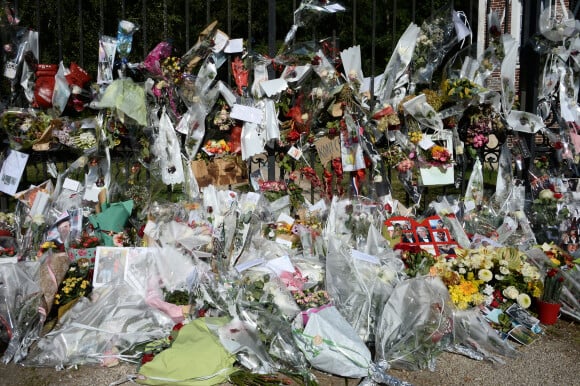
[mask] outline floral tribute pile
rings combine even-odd
[[[0,306],[0,352],[5,363],[12,361],[34,366],[113,365],[121,360],[135,362],[138,383],[237,384],[278,384],[291,377],[306,385],[317,383],[311,368],[344,377],[365,378],[366,384],[406,384],[389,375],[389,369],[433,369],[440,352],[447,351],[499,363],[542,334],[537,305],[541,300],[559,303],[563,316],[580,320],[578,155],[580,151],[576,102],[580,32],[566,10],[558,17],[542,17],[537,49],[545,65],[540,93],[544,103],[536,114],[519,111],[515,92],[516,40],[502,30],[497,14],[489,14],[489,46],[481,57],[443,64],[445,57],[467,43],[470,32],[464,14],[446,8],[419,26],[412,23],[401,37],[372,95],[362,71],[360,46],[341,51],[325,40],[305,56],[303,46],[294,43],[303,24],[346,9],[337,3],[310,0],[300,2],[294,24],[276,58],[249,54],[212,22],[187,53],[178,56],[169,41],[160,42],[140,63],[127,63],[136,24],[121,20],[116,37],[101,36],[98,73],[95,79],[76,64],[39,65],[33,50],[20,57],[6,56],[4,76],[12,83],[14,105],[0,111],[0,125],[10,145],[2,162],[0,190],[16,199],[15,214],[0,214],[0,295],[7,301]],[[30,155],[49,150],[71,152],[76,158],[63,170],[47,165],[54,178],[23,189],[20,181]],[[273,154],[284,173],[270,181],[262,170],[248,170],[253,158]],[[491,142],[500,148],[494,192],[484,181],[486,153]],[[426,186],[448,186],[462,189],[420,206]],[[525,139],[541,133],[550,147],[542,154],[531,152]],[[12,42],[15,53],[38,36],[28,29]],[[218,67],[230,58],[233,87],[218,77]],[[558,127],[546,127],[543,121],[554,111],[561,119]],[[501,90],[488,89],[493,75],[501,77]],[[398,200],[396,186],[402,186],[411,206]],[[116,55],[122,63],[120,71],[112,71]],[[9,30],[22,31],[13,17]],[[123,155],[125,163],[111,162],[112,157]]]

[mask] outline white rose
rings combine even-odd
[[[517,298],[519,294],[519,291],[513,286],[509,286],[502,291],[502,293],[506,298],[511,299],[513,300]]]

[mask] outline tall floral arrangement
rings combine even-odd
[[[458,308],[465,309],[474,306],[485,305],[502,309],[516,302],[523,308],[528,308],[531,303],[531,298],[540,296],[542,289],[539,270],[533,265],[527,262],[527,257],[523,252],[513,247],[500,247],[498,248],[460,249],[456,250],[457,258],[448,260],[444,257],[439,257],[432,269],[432,273],[439,275],[447,286],[450,292],[452,300]]]

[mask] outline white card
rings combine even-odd
[[[79,192],[80,182],[72,179],[66,178],[65,177],[62,188],[65,189],[76,192]]]
[[[225,53],[238,53],[243,52],[243,40],[244,39],[241,38],[237,39],[230,39],[224,50]]]
[[[289,225],[293,225],[295,221],[293,217],[289,216],[289,215],[284,213],[280,213],[280,214],[278,217],[276,222],[281,222],[285,223]]]
[[[435,144],[432,140],[430,136],[423,135],[421,140],[418,144],[423,150],[427,150],[434,146]]]
[[[14,150],[11,150],[4,162],[0,171],[0,191],[12,196],[16,193],[18,187],[27,163],[28,158],[28,154],[19,152]]]
[[[298,160],[301,158],[303,153],[302,150],[294,146],[293,146],[288,150],[288,154],[293,158],[297,160]]]
[[[262,110],[254,107],[241,105],[235,103],[229,116],[233,119],[237,119],[246,122],[248,122],[257,124],[261,124],[263,119],[263,115],[264,115]]]
[[[228,44],[229,40],[229,36],[224,32],[220,30],[218,30],[214,37],[214,46],[212,47],[212,51],[217,53],[218,52],[222,51]]]
[[[95,185],[86,188],[83,198],[83,199],[89,201],[94,202],[98,202],[99,200],[99,194],[102,188]]]

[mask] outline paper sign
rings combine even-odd
[[[263,110],[249,106],[240,105],[235,103],[230,114],[230,118],[241,120],[245,122],[248,122],[257,124],[261,124],[263,119]]]
[[[322,165],[325,165],[333,159],[341,157],[341,153],[340,140],[338,136],[331,140],[327,137],[324,137],[315,142],[314,144],[317,150]]]
[[[453,166],[443,169],[436,167],[420,168],[421,179],[423,184],[427,186],[448,185],[454,183],[454,167]]]
[[[69,178],[65,178],[62,188],[65,189],[76,192],[78,192],[80,186],[80,182]]]
[[[224,50],[225,53],[238,53],[243,52],[243,40],[244,39],[241,38],[237,39],[230,39]]]
[[[12,196],[16,193],[18,187],[27,163],[28,158],[28,154],[19,152],[14,150],[11,150],[4,162],[0,171],[0,191]]]

